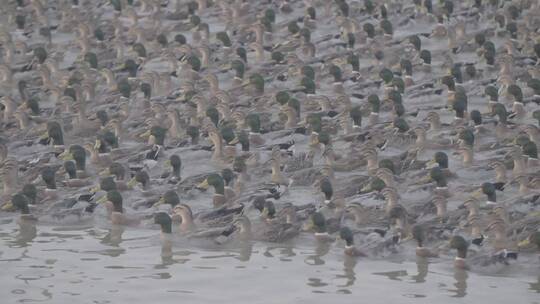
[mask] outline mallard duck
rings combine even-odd
[[[162,246],[161,253],[162,257],[172,257],[172,223],[171,218],[168,213],[163,212],[159,212],[154,215],[154,223],[160,225],[161,231],[160,237]]]
[[[206,190],[210,186],[214,187],[213,203],[214,207],[221,207],[225,205],[229,202],[228,198],[225,195],[225,184],[222,176],[214,173],[209,175],[206,179],[197,186],[198,189]]]
[[[363,252],[357,248],[355,246],[354,241],[354,237],[353,233],[350,228],[346,227],[342,227],[340,230],[339,234],[339,238],[346,242],[346,247],[345,245],[344,253],[349,256],[356,257],[365,257],[368,255]]]
[[[11,197],[10,202],[1,209],[6,210],[13,208],[20,211],[21,213],[17,221],[19,225],[31,224],[35,224],[38,220],[30,211],[29,205],[30,201],[25,195],[21,193],[17,193]]]
[[[147,197],[156,196],[155,192],[151,189],[151,180],[149,175],[146,171],[142,170],[137,172],[130,182],[128,182],[128,188],[134,187],[136,185],[140,185],[140,191],[142,195]]]
[[[68,179],[63,181],[67,186],[72,187],[78,188],[89,185],[90,181],[86,179],[82,179],[78,177],[77,176],[77,171],[75,162],[71,161],[68,161],[64,162],[64,169],[68,176]]]
[[[52,200],[57,198],[58,196],[57,188],[56,183],[56,172],[55,168],[48,166],[41,170],[41,177],[46,187],[44,191],[44,200]]]
[[[327,222],[323,214],[319,212],[315,212],[309,217],[308,222],[308,227],[314,234],[315,239],[319,242],[332,242],[336,239],[330,235],[327,229]]]
[[[141,222],[139,218],[127,216],[124,212],[122,195],[116,190],[112,190],[108,191],[106,197],[107,201],[105,202],[107,211],[108,211],[111,222],[114,225],[126,225],[130,226],[137,225]]]
[[[425,230],[423,226],[419,225],[414,225],[412,229],[412,235],[414,239],[415,239],[417,243],[416,254],[419,257],[423,257],[427,258],[438,257],[438,253],[434,251],[431,249],[424,247],[425,239]]]
[[[181,174],[182,162],[180,156],[174,154],[169,157],[169,160],[165,163],[171,167],[171,171],[169,172],[164,172],[161,176],[161,178],[169,178],[169,183],[174,184],[178,183],[181,179]]]

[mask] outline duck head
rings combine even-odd
[[[326,219],[325,218],[323,214],[319,212],[314,212],[310,217],[308,224],[309,228],[310,228],[316,233],[327,233]]]
[[[112,206],[112,211],[116,212],[123,213],[123,200],[122,196],[119,192],[115,190],[112,190],[107,192],[107,197],[106,195],[107,202],[109,202]]]
[[[210,174],[206,179],[197,186],[198,189],[201,189],[206,190],[210,186],[214,187],[215,193],[218,194],[224,195],[224,181],[222,177],[218,174]]]
[[[453,249],[457,250],[457,257],[461,259],[465,259],[467,255],[467,252],[469,244],[468,243],[462,236],[456,235],[451,238],[449,244],[450,248]]]
[[[159,224],[161,228],[161,232],[164,233],[171,234],[172,232],[172,220],[170,216],[170,215],[165,212],[159,212],[154,215],[154,224]]]
[[[68,174],[70,180],[71,179],[76,179],[77,177],[76,166],[74,162],[72,161],[66,161],[63,166],[66,173]]]
[[[339,235],[340,239],[341,239],[346,242],[346,246],[349,247],[354,246],[354,236],[350,228],[348,227],[342,227],[340,230]]]
[[[47,189],[56,189],[56,181],[55,176],[56,170],[51,167],[45,167],[41,172],[41,176],[46,185]]]

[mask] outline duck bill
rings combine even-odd
[[[171,167],[172,167],[170,159],[169,161],[168,159],[165,163],[166,166]]]
[[[65,161],[73,160],[74,159],[72,153],[67,152],[69,151],[65,151],[60,154],[59,154],[57,158],[62,160]]]
[[[139,137],[144,138],[149,137],[151,135],[151,131],[149,130],[145,132],[140,135],[139,136]]]
[[[153,207],[156,207],[165,203],[165,201],[164,197],[161,197],[157,202],[153,204]]]
[[[530,240],[528,239],[526,239],[518,243],[518,247],[521,248],[528,247],[530,244]]]
[[[208,180],[206,179],[195,187],[198,189],[205,190],[207,190],[209,187]]]
[[[96,203],[98,204],[102,204],[103,203],[108,202],[107,196],[105,195],[99,199]]]
[[[90,189],[91,194],[92,193],[95,193],[99,191],[100,191],[100,186],[97,186]]]
[[[96,140],[94,146],[94,147],[96,150],[100,149],[101,145],[101,141],[100,140]]]
[[[480,197],[484,194],[483,193],[481,189],[479,189],[477,190],[471,194],[471,196],[477,199],[482,198]]]
[[[137,182],[135,177],[133,177],[128,183],[127,185],[129,188],[133,188],[136,184]]]
[[[435,160],[431,160],[426,164],[426,168],[430,169],[435,167],[436,166],[436,162]]]
[[[2,206],[1,210],[4,211],[9,211],[14,209],[14,206],[11,201],[9,202],[8,202],[3,206]]]
[[[231,142],[230,140],[229,144],[234,145],[238,144],[239,142],[239,141],[238,137],[235,137]]]

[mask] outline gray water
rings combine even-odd
[[[501,274],[486,276],[453,268],[451,261],[415,259],[413,253],[407,259],[399,260],[354,259],[344,256],[341,245],[337,244],[324,248],[300,239],[297,243],[281,245],[258,243],[246,243],[225,250],[199,244],[175,243],[173,259],[160,257],[160,244],[157,231],[138,229],[113,230],[92,228],[66,229],[38,226],[38,231],[20,231],[16,224],[5,221],[0,227],[0,266],[2,270],[0,277],[2,303],[25,303],[29,302],[62,303],[169,303],[181,301],[185,303],[205,303],[223,301],[230,303],[281,303],[285,302],[304,303],[356,303],[368,298],[370,303],[386,303],[391,300],[400,303],[472,303],[489,299],[491,303],[508,303],[510,298],[523,303],[539,303],[540,276],[534,276],[538,271],[538,264],[528,270],[518,264],[509,266]]]

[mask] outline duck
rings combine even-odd
[[[76,165],[74,161],[66,161],[63,166],[64,170],[67,174],[68,175],[68,179],[63,181],[63,183],[69,187],[75,188],[79,188],[90,185],[90,181],[86,179],[82,179],[77,176],[77,170]]]
[[[136,226],[140,224],[140,219],[136,217],[125,214],[123,206],[123,198],[119,191],[113,190],[109,190],[106,195],[106,202],[105,202],[108,213],[109,219],[110,217],[111,224],[115,225],[132,226]]]
[[[339,238],[344,241],[345,241],[346,245],[345,244],[344,254],[348,256],[355,257],[367,257],[367,254],[362,251],[356,247],[355,248],[354,239],[354,235],[351,229],[350,228],[345,226],[340,229],[339,234]]]
[[[227,198],[225,194],[225,183],[223,177],[216,173],[214,173],[209,175],[199,184],[197,186],[198,189],[205,190],[212,186],[214,189],[213,202],[213,206],[217,208],[227,205],[230,201],[228,200],[233,198]]]
[[[412,235],[415,240],[417,243],[416,252],[417,257],[430,258],[439,257],[438,252],[426,247],[424,247],[425,239],[425,228],[421,225],[414,225],[412,228]]]
[[[172,238],[173,240],[172,229],[172,221],[170,215],[165,212],[159,212],[154,215],[154,224],[160,225],[161,233],[160,232],[161,246],[161,256],[165,258],[169,258],[173,256],[172,247],[173,247]]]

